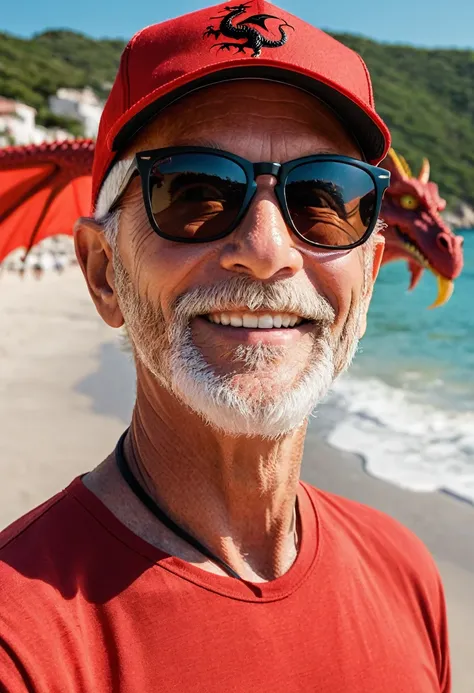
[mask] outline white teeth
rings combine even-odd
[[[273,317],[273,327],[277,328],[281,328],[282,326],[282,317],[279,315]]]
[[[258,328],[261,329],[268,329],[273,328],[273,317],[270,315],[263,315],[258,317]]]
[[[300,324],[303,319],[297,316],[283,313],[274,315],[266,314],[261,315],[252,313],[239,314],[233,313],[222,313],[220,314],[210,314],[207,316],[210,322],[227,326],[238,327],[243,327],[249,329],[253,329],[290,328]]]
[[[258,326],[259,321],[259,317],[256,315],[245,314],[243,317],[243,327],[248,328],[257,328]]]

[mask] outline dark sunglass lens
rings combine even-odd
[[[169,156],[154,163],[149,180],[151,212],[159,229],[168,238],[179,240],[211,240],[224,234],[235,223],[243,204],[247,186],[245,172],[238,164],[218,154],[184,153]]]
[[[322,246],[347,247],[359,242],[375,219],[377,196],[374,182],[368,172],[348,163],[340,162],[315,162],[300,165],[291,172],[287,179],[286,188],[286,197],[289,214],[298,232],[309,241]]]

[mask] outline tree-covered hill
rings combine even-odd
[[[410,162],[415,170],[423,156],[428,156],[432,165],[432,178],[440,183],[441,190],[450,200],[461,199],[474,204],[474,51],[460,50],[430,50],[397,45],[388,45],[349,35],[339,35],[339,39],[361,54],[368,66],[373,78],[377,108],[391,129],[394,145]]]
[[[440,183],[441,191],[452,202],[459,199],[474,205],[474,52],[465,50],[430,50],[398,45],[381,44],[365,38],[345,34],[336,36],[362,55],[372,73],[378,109],[392,130],[394,145],[416,168],[427,155],[432,165],[432,177]],[[61,87],[83,87],[88,85],[104,97],[115,75],[124,41],[108,39],[96,40],[74,32],[53,30],[25,39],[0,33],[0,95],[19,100],[38,109],[40,122],[53,124],[47,108],[47,97]]]
[[[55,116],[48,110],[48,96],[55,94],[59,87],[78,88],[88,86],[92,87],[100,97],[105,98],[116,73],[121,53],[125,45],[124,41],[106,39],[96,40],[71,31],[61,30],[53,30],[37,35],[30,39],[24,39],[0,32],[0,95],[20,101],[38,109],[37,122],[46,126],[63,125],[73,132],[75,128],[73,124]]]

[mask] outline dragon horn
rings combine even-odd
[[[390,148],[388,154],[391,160],[398,172],[402,179],[405,179],[410,176],[409,172],[407,170],[407,166],[406,161],[402,160],[398,155],[393,148]]]
[[[425,184],[428,183],[430,175],[430,164],[428,159],[427,158],[423,158],[423,160],[420,172],[418,178],[419,181]]]
[[[406,174],[409,178],[412,178],[413,176],[411,169],[408,163],[405,158],[401,155],[399,155],[399,157],[405,170]]]

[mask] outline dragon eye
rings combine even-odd
[[[410,210],[416,210],[419,206],[419,200],[415,196],[408,194],[404,194],[399,199],[400,205],[403,209]]]

